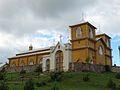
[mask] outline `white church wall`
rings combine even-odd
[[[69,67],[69,63],[71,60],[71,53],[70,48],[71,48],[70,44],[67,44],[67,49],[64,44],[62,44],[59,42],[52,53],[51,54],[51,58],[50,56],[51,60],[50,70],[51,68],[51,70],[55,70],[56,67],[55,62],[55,56],[56,52],[60,50],[61,51],[63,52],[63,69],[64,71],[68,71]],[[60,46],[60,47],[59,48],[59,46]]]
[[[46,71],[46,62],[49,58],[50,61],[50,56],[44,56],[42,62],[42,66],[43,72]]]
[[[65,52],[64,50],[65,54],[64,67],[65,65],[64,71],[68,71],[69,69],[69,64],[71,61],[71,45],[70,44],[66,44],[65,47]]]
[[[54,71],[55,67],[55,58],[53,53],[51,53],[50,56],[50,70],[53,71]]]

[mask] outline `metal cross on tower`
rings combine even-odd
[[[62,35],[60,33],[59,39],[60,37],[60,43],[62,40]]]

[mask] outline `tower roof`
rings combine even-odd
[[[83,25],[85,24],[89,25],[95,29],[97,29],[97,28],[88,22],[83,22],[81,23],[69,26],[69,27],[73,28],[72,27]]]
[[[102,34],[97,34],[96,37],[102,36],[109,37],[107,38],[111,39],[111,37],[104,33]]]

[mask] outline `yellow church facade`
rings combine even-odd
[[[108,35],[104,34],[100,34],[96,35],[96,27],[95,27],[91,24],[88,22],[85,22],[75,25],[70,26],[71,30],[71,35],[72,51],[72,62],[74,62],[78,61],[86,63],[86,59],[89,58],[89,63],[97,64],[108,65],[112,66],[112,60],[111,49],[112,51],[110,44],[110,39],[111,39]]]
[[[103,33],[104,34],[96,34],[96,30],[97,28],[88,22],[82,22],[82,23],[70,26],[71,32],[71,42],[69,43],[63,44],[62,42],[58,42],[57,45],[45,48],[34,50],[33,51],[32,46],[29,47],[29,51],[24,52],[17,54],[16,55],[16,56],[8,58],[9,60],[9,67],[21,67],[32,65],[37,65],[41,64],[43,69],[43,71],[48,71],[58,69],[56,70],[61,70],[68,71],[69,69],[69,63],[74,63],[80,61],[78,62],[85,63],[98,64],[103,65],[107,65],[112,66],[112,56],[111,51],[112,51],[110,43],[110,39],[111,39],[108,35]]]

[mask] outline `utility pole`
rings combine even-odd
[[[120,46],[118,46],[119,52],[119,59],[120,57]]]

